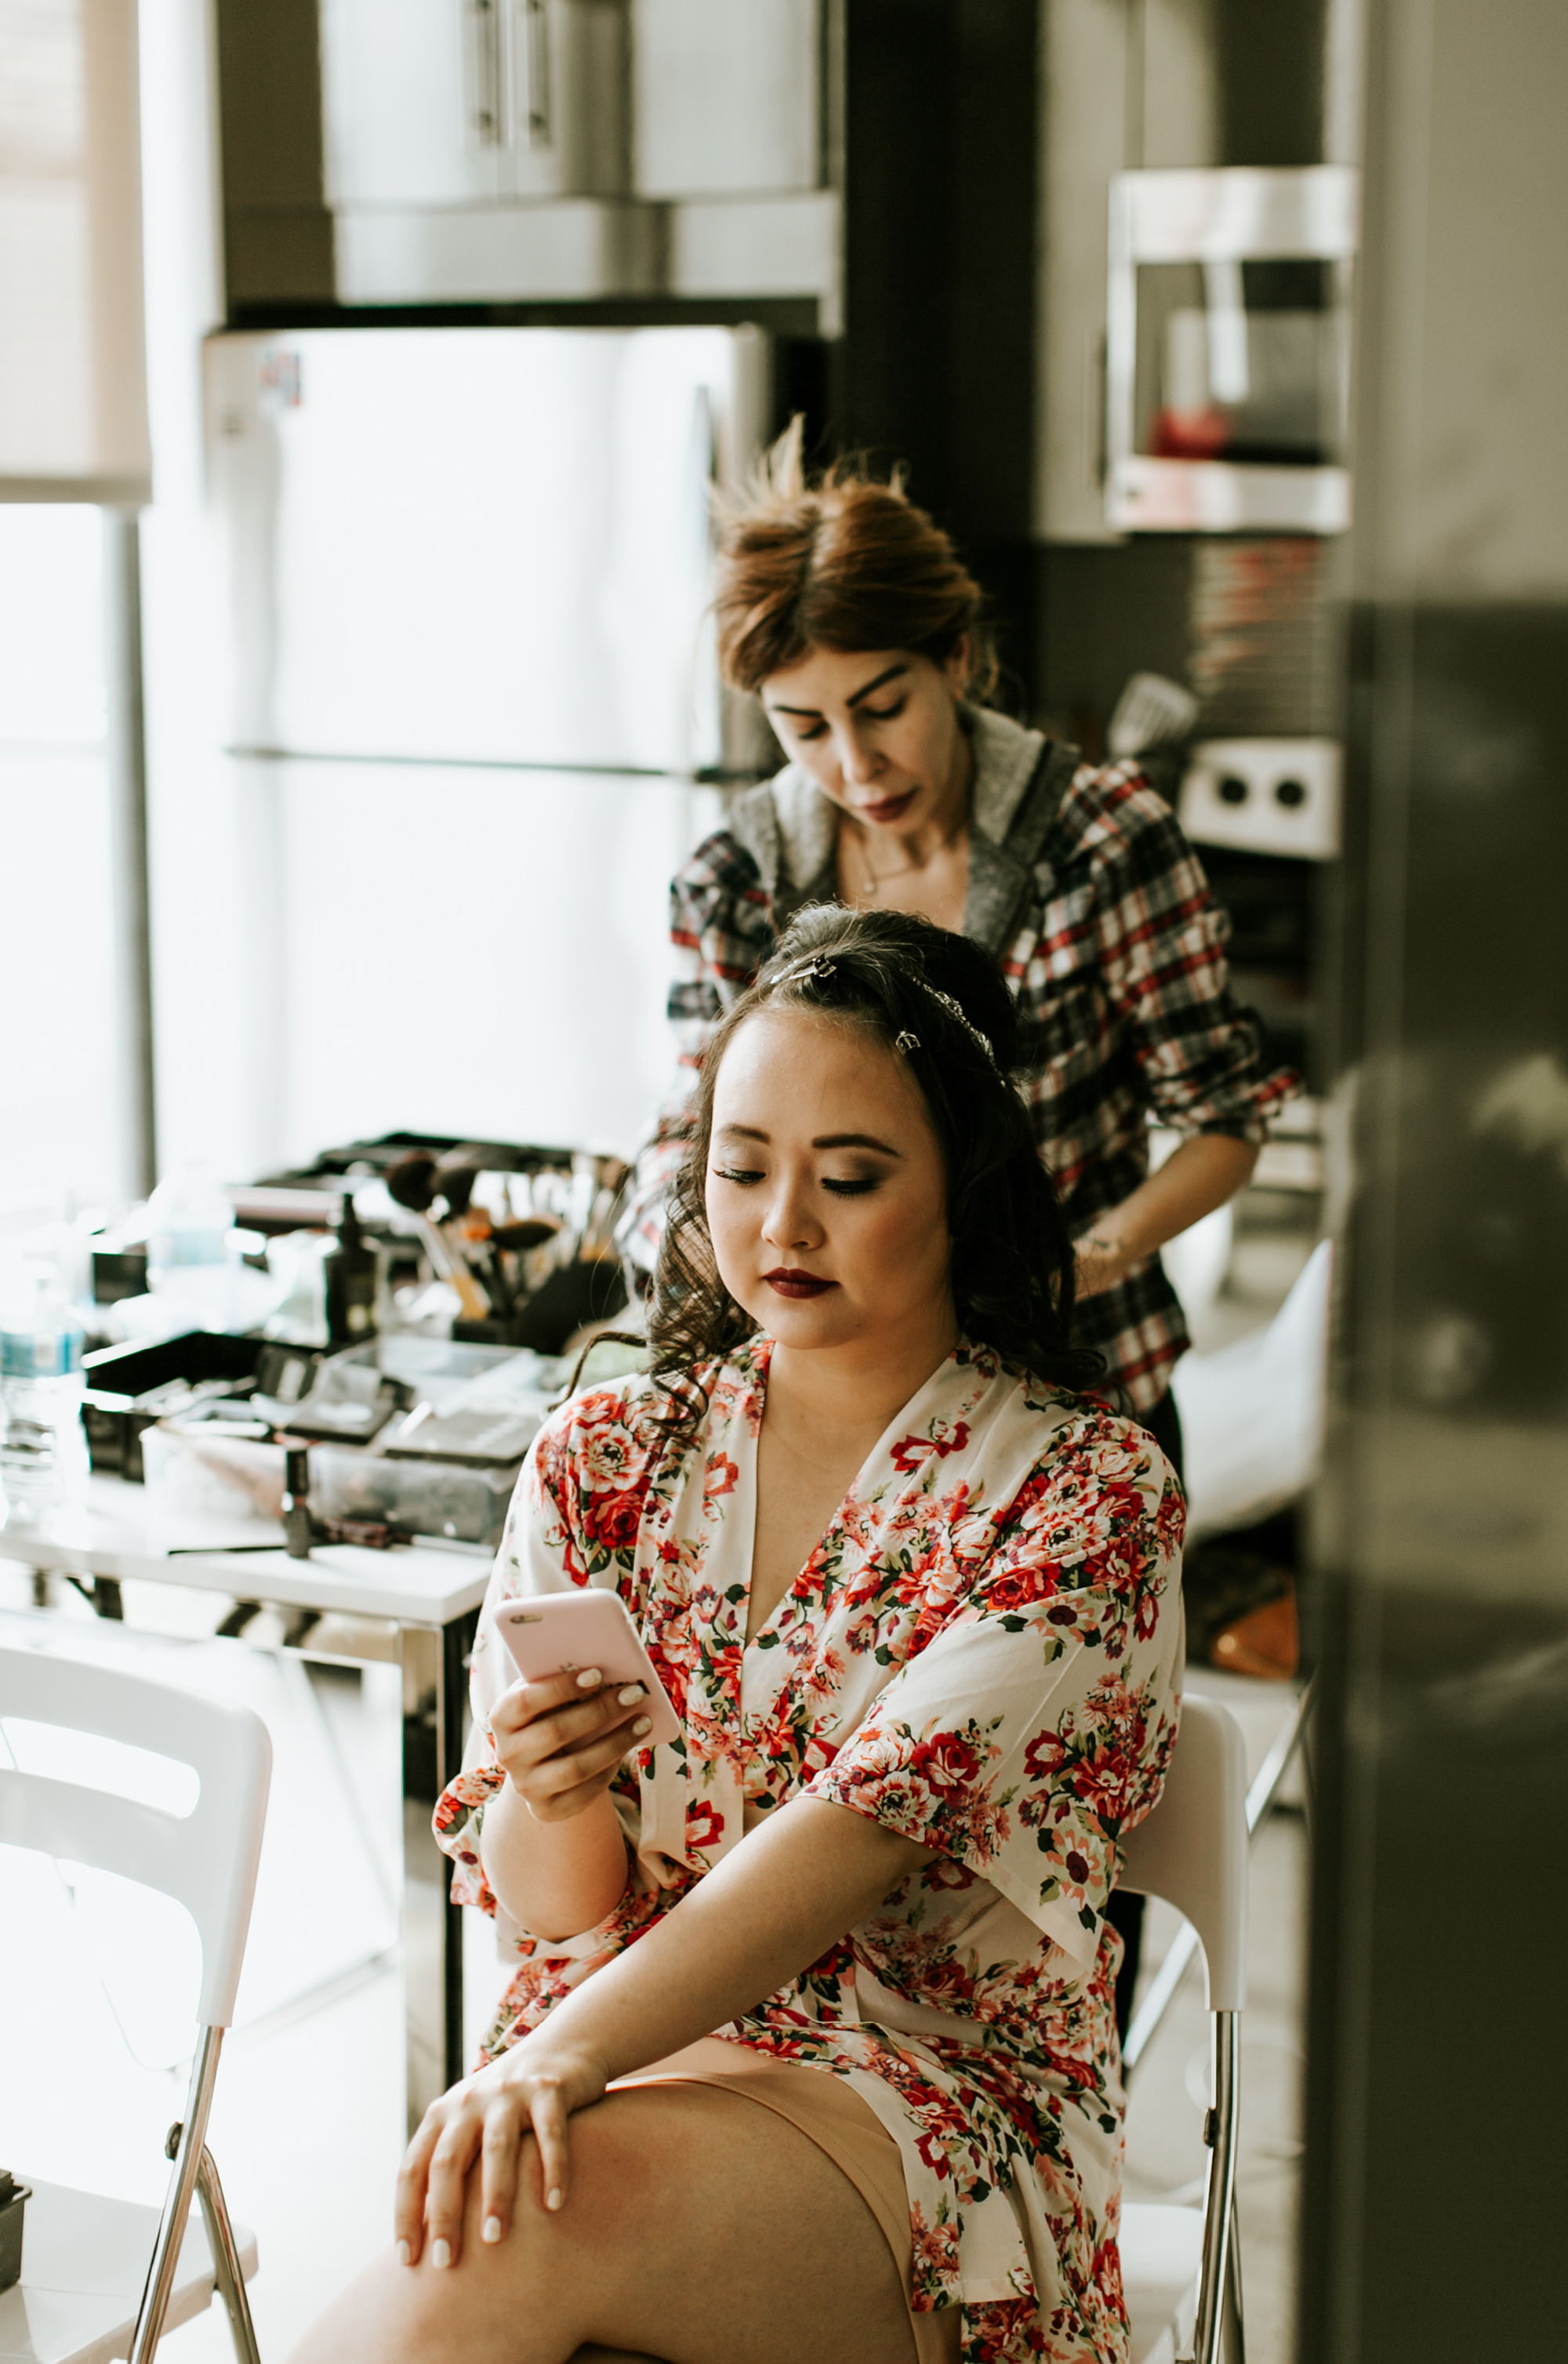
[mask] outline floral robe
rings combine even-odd
[[[648,1424],[651,1381],[628,1378],[571,1399],[542,1430],[519,1481],[480,1625],[472,1675],[475,1718],[484,1718],[516,1674],[492,1623],[499,1601],[576,1584],[619,1591],[684,1723],[681,1741],[627,1758],[612,1792],[627,1839],[629,1884],[606,1921],[572,1941],[537,1939],[501,1920],[503,1947],[518,1964],[484,2049],[493,2057],[664,1913],[766,1813],[804,1793],[862,1812],[936,1852],[879,1910],[787,1987],[716,2034],[847,2079],[898,2144],[910,2202],[917,2308],[962,2305],[964,2363],[1120,2364],[1128,2350],[1118,2250],[1123,2102],[1111,1999],[1121,1942],[1101,1915],[1118,1870],[1118,1838],[1156,1803],[1176,1734],[1181,1641],[1178,1571],[1184,1506],[1173,1473],[1147,1433],[1095,1402],[1022,1381],[983,1348],[958,1346],[879,1439],[799,1578],[748,1646],[746,1634],[757,1451],[771,1343],[760,1337],[701,1375],[710,1402],[697,1432],[672,1448]],[[495,1912],[476,1844],[484,1801],[505,1780],[479,1723],[469,1763],[437,1807],[437,1837],[456,1861],[454,1894]]]

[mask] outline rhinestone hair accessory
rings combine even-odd
[[[928,994],[949,1011],[980,1047],[994,1066],[997,1065],[991,1040],[975,1026],[954,998],[933,986],[924,976],[917,972],[917,980]]]
[[[981,1049],[994,1068],[998,1066],[990,1039],[971,1021],[956,998],[935,987],[917,967],[911,972],[921,989],[951,1014]],[[826,979],[836,974],[837,963],[820,952],[793,965],[773,982],[778,987],[810,978]],[[919,1038],[907,1029],[895,1037],[895,1047],[906,1054],[910,1050],[922,1048]]]

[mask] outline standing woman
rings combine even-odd
[[[629,1261],[651,1271],[706,1043],[798,910],[819,902],[917,913],[984,946],[999,958],[1017,1004],[1026,1049],[1023,1086],[1034,1137],[1061,1197],[1077,1251],[1076,1343],[1103,1354],[1106,1387],[1181,1467],[1181,1435],[1170,1379],[1190,1337],[1158,1250],[1232,1197],[1251,1177],[1272,1110],[1296,1087],[1289,1070],[1267,1070],[1258,1020],[1230,997],[1224,947],[1229,926],[1174,815],[1131,762],[1102,767],[987,706],[997,670],[982,621],[982,594],[941,530],[892,485],[841,463],[816,485],[806,476],[798,418],[769,454],[752,492],[725,519],[715,602],[720,664],[730,686],[758,697],[788,760],[784,770],[735,801],[724,826],[697,848],[672,883],[672,931],[676,969],[668,1007],[679,1041],[680,1076],[639,1168],[619,1243]],[[1116,1896],[1110,1915],[1127,1940],[1116,2005],[1125,2032],[1138,1966],[1141,1900]],[[1157,1174],[1148,1171],[1151,1119],[1184,1136]]]
[[[1103,1353],[1108,1387],[1179,1463],[1180,1430],[1169,1391],[1173,1366],[1191,1341],[1157,1251],[1233,1195],[1250,1178],[1272,1110],[1296,1087],[1289,1071],[1266,1071],[1258,1020],[1230,998],[1224,948],[1229,924],[1176,819],[1131,762],[1101,767],[987,706],[996,670],[981,619],[982,594],[940,530],[901,490],[842,464],[814,486],[804,473],[798,418],[770,453],[752,494],[726,519],[715,599],[720,662],[729,686],[758,697],[789,762],[773,779],[736,799],[724,826],[697,848],[672,883],[672,934],[677,964],[668,1008],[679,1039],[680,1076],[639,1171],[621,1243],[632,1262],[651,1270],[706,1043],[799,909],[821,902],[916,912],[982,943],[1002,961],[1029,1047],[1024,1085],[1032,1129],[1077,1241],[1078,1342]],[[1151,1118],[1184,1136],[1157,1174],[1148,1173]]]

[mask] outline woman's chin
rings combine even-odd
[[[790,1299],[765,1286],[756,1299],[747,1301],[747,1309],[765,1333],[781,1344],[802,1349],[828,1347],[863,1337],[867,1327],[861,1313],[848,1303],[841,1289],[834,1289],[814,1298]]]

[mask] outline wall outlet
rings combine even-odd
[[[1338,742],[1323,739],[1251,739],[1197,742],[1182,786],[1178,814],[1187,836],[1195,842],[1318,860],[1335,859],[1340,850],[1342,751]]]

